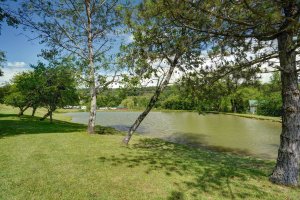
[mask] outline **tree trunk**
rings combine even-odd
[[[280,64],[281,70],[282,92],[283,109],[282,116],[282,132],[280,138],[280,146],[278,152],[278,156],[276,165],[274,170],[269,179],[273,182],[279,184],[295,186],[298,184],[300,154],[300,107],[298,79],[297,75],[296,66],[296,54],[294,51],[290,51],[290,47],[292,46],[293,42],[292,34],[287,32],[283,32],[277,39],[278,45]]]
[[[19,108],[20,110],[18,114],[19,118],[21,115],[22,117],[24,113],[29,107],[30,106],[26,106],[22,108],[20,106]]]
[[[165,79],[161,84],[161,85],[157,87],[155,92],[153,96],[151,98],[146,108],[138,117],[134,123],[130,128],[128,132],[126,137],[123,139],[123,143],[128,144],[133,134],[154,106],[158,99],[162,91],[165,89],[169,82],[175,68],[177,64],[177,61],[173,61],[167,75]]]
[[[52,111],[50,110],[39,120],[41,121],[45,120],[48,116],[50,116],[50,120],[52,120],[51,117],[52,119]],[[52,122],[53,121],[51,121],[51,122]]]
[[[127,144],[128,144],[133,134],[151,110],[157,101],[160,94],[162,90],[161,89],[163,88],[159,87],[156,91],[155,94],[151,97],[150,101],[147,106],[145,110],[140,114],[134,123],[130,128],[127,135],[123,140],[124,143]]]
[[[95,74],[94,59],[93,44],[92,25],[91,11],[90,4],[90,0],[85,0],[85,5],[87,20],[87,29],[88,49],[89,61],[90,79],[89,77],[90,86],[91,104],[90,113],[87,132],[90,134],[94,134],[95,132],[95,128],[96,112],[97,106],[96,102],[97,94],[95,82]]]
[[[231,112],[236,113],[237,112],[237,108],[236,101],[233,99],[230,100],[232,108],[231,106]]]
[[[95,132],[95,128],[96,112],[97,106],[96,102],[96,98],[97,94],[96,89],[95,87],[91,87],[91,103],[90,114],[88,124],[88,130],[87,130],[89,134],[94,134]]]
[[[20,110],[18,114],[19,117],[23,115],[24,111],[24,109],[23,108],[19,108]]]
[[[37,109],[37,107],[33,107],[32,114],[31,116],[34,117],[35,115],[35,113]]]
[[[50,117],[50,123],[52,123],[53,122],[52,113],[53,115],[52,110],[49,115]]]

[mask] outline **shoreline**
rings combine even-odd
[[[206,114],[218,114],[229,115],[246,118],[251,119],[259,120],[263,120],[281,123],[282,122],[281,117],[266,116],[260,115],[251,114],[239,113],[222,112],[214,111],[209,111],[205,112],[202,113]],[[109,110],[97,110],[97,112],[141,112],[144,110],[142,109],[126,109],[128,110],[122,109],[113,110],[107,109]],[[175,113],[184,112],[196,112],[197,114],[197,111],[193,110],[174,110],[158,109],[154,109],[150,111],[153,112],[177,112]],[[54,113],[64,113],[83,112],[89,112],[87,111],[80,110],[74,109],[59,109]]]
[[[232,113],[220,112],[214,111],[210,111],[206,113],[216,114],[220,114],[229,115],[240,117],[252,119],[259,120],[263,120],[275,122],[281,123],[282,122],[281,117],[266,116],[260,115],[249,114],[237,113]]]

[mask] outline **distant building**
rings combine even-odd
[[[110,108],[108,107],[100,107],[97,109],[102,110],[108,110]]]
[[[124,106],[120,105],[118,107],[117,105],[117,110],[128,110],[128,108]]]
[[[256,114],[257,112],[258,101],[256,100],[249,100],[249,112],[252,114]]]
[[[80,105],[76,106],[67,105],[67,106],[62,107],[65,109],[80,109],[84,110],[88,107],[84,106],[78,106]]]

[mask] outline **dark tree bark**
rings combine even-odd
[[[169,82],[172,76],[174,70],[177,64],[177,59],[175,59],[172,63],[165,79],[156,89],[155,93],[154,94],[151,98],[146,108],[138,117],[134,123],[130,128],[128,132],[126,137],[123,139],[123,143],[128,144],[133,134],[154,106],[158,99],[162,91],[165,89]]]
[[[30,107],[28,106],[24,106],[26,107],[19,107],[20,110],[18,114],[19,118],[21,116],[23,116],[24,112]]]
[[[53,111],[49,111],[39,120],[41,121],[45,120],[49,115],[50,117],[50,113]]]
[[[37,107],[33,107],[32,114],[31,116],[34,117],[37,109]]]
[[[54,122],[53,121],[53,116],[52,118],[53,113],[55,110],[54,108],[53,110],[52,109],[48,110],[48,112],[39,120],[41,121],[45,120],[48,116],[50,119],[50,123]]]
[[[49,111],[39,120],[41,121],[45,120],[50,114],[51,111]]]
[[[53,114],[51,110],[50,115],[50,123],[54,122],[53,121],[52,114]]]
[[[293,44],[293,38],[291,33],[284,32],[277,38],[278,44],[279,55],[281,71],[282,91],[283,110],[282,119],[282,132],[280,138],[280,146],[278,152],[278,156],[276,166],[270,178],[271,181],[275,183],[280,184],[296,186],[298,183],[299,170],[300,152],[300,107],[298,79],[296,68],[296,55],[295,51],[290,51],[290,48]]]
[[[231,104],[231,112],[236,113],[237,111],[237,105],[235,100],[233,99],[230,100]]]

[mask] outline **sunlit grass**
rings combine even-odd
[[[190,148],[185,146],[165,142],[161,140],[139,136],[134,136],[132,143],[127,147],[120,143],[123,137],[120,133],[109,135],[89,135],[85,133],[86,126],[63,121],[56,120],[51,124],[47,121],[41,122],[36,118],[28,116],[19,118],[9,110],[0,110],[0,199],[98,199],[105,200],[126,199],[131,200],[148,199],[259,199],[299,199],[300,193],[300,188],[290,188],[271,184],[267,179],[272,170],[274,162],[245,157]],[[109,134],[113,129],[99,128],[104,133]],[[63,116],[57,116],[63,120]]]
[[[0,114],[18,114],[20,109],[16,108],[2,104],[0,104]],[[64,109],[58,109],[56,113],[55,111],[53,114],[54,119],[62,120],[67,121],[71,121],[71,117],[69,116],[64,115],[60,113]],[[35,116],[40,118],[46,114],[47,112],[48,111],[44,108],[38,108],[36,111]],[[28,108],[24,113],[24,115],[26,115],[31,116],[32,112],[32,108]]]

